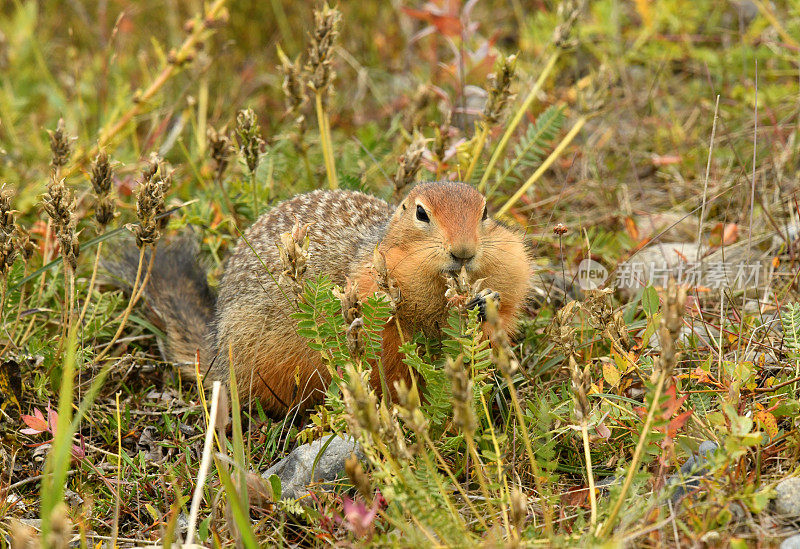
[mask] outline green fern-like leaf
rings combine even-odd
[[[796,303],[785,305],[781,310],[781,321],[783,326],[784,340],[787,347],[793,351],[800,352],[800,304]]]
[[[410,341],[403,344],[400,349],[404,357],[404,363],[418,373],[423,379],[425,401],[423,405],[423,410],[430,423],[432,431],[437,432],[449,417],[451,408],[450,399],[451,392],[449,383],[443,370],[435,366],[421,357],[418,352],[419,346],[417,341]]]
[[[367,335],[366,358],[374,361],[380,359],[382,348],[382,336],[383,330],[391,314],[391,306],[388,300],[385,296],[380,296],[372,295],[362,302],[362,310],[364,326],[364,330]]]
[[[503,164],[503,172],[494,183],[496,187],[507,181],[519,182],[527,178],[532,170],[539,166],[544,156],[545,150],[550,144],[563,125],[565,118],[562,107],[551,106],[539,115],[533,124],[529,125],[524,135],[514,147],[514,156],[513,160],[506,159]]]
[[[297,321],[297,333],[303,337],[309,340],[309,346],[322,354],[324,360],[330,361],[334,364],[344,364],[348,359],[344,337],[344,323],[340,313],[341,307],[340,302],[333,293],[333,284],[327,276],[321,276],[317,279],[306,281],[302,297],[298,302],[298,310],[290,316]]]

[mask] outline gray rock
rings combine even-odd
[[[667,480],[667,486],[677,486],[671,497],[673,504],[677,502],[692,489],[697,488],[700,480],[708,471],[708,457],[718,449],[718,445],[712,441],[706,440],[698,447],[698,454],[692,456],[680,467],[680,472],[670,476]]]
[[[795,477],[782,480],[776,487],[775,509],[778,514],[784,517],[796,520],[800,519],[800,477]]]
[[[780,545],[780,549],[800,549],[800,534],[797,534],[785,539]]]
[[[300,446],[294,450],[286,457],[268,469],[261,476],[267,480],[273,473],[281,479],[281,497],[294,499],[305,495],[308,491],[309,484],[316,482],[332,482],[344,472],[345,462],[354,452],[359,459],[364,459],[364,455],[359,444],[351,437],[343,438],[335,435],[331,436]]]

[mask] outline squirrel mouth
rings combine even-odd
[[[443,273],[452,276],[458,276],[463,268],[465,270],[470,273],[475,271],[475,265],[474,261],[468,261],[466,262],[451,262],[447,267],[443,269]]]

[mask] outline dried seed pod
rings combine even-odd
[[[488,125],[494,125],[499,122],[506,110],[508,105],[513,99],[514,95],[511,92],[511,85],[516,75],[516,55],[511,55],[501,59],[497,71],[489,75],[489,84],[488,97],[482,115],[483,122]]]
[[[11,203],[12,192],[0,188],[0,278],[4,278],[13,264],[19,252],[18,236],[15,223],[15,212],[12,208]]]
[[[289,281],[293,293],[299,297],[302,293],[303,288],[302,277],[306,270],[310,255],[309,251],[310,241],[307,231],[312,223],[302,224],[297,219],[291,231],[281,234],[279,239],[276,243],[284,269],[279,277],[279,283]]]
[[[260,127],[258,124],[257,117],[252,109],[240,110],[237,116],[237,120],[236,133],[240,152],[244,158],[249,171],[252,175],[258,166],[262,150],[265,146],[265,142],[260,136]]]
[[[372,267],[375,274],[375,278],[379,291],[386,296],[394,312],[402,301],[402,296],[399,288],[396,284],[394,279],[390,275],[386,266],[385,258],[376,246],[373,253],[373,263]]]
[[[360,462],[354,453],[345,462],[345,471],[349,479],[353,485],[361,495],[367,502],[371,501],[373,495],[373,491],[369,477],[365,472]]]
[[[664,305],[658,331],[661,348],[661,355],[654,362],[653,377],[657,378],[663,373],[666,379],[671,376],[680,357],[675,348],[675,343],[679,338],[682,325],[682,321],[687,293],[686,286],[677,287],[674,279],[670,279],[664,301]]]
[[[212,127],[209,127],[207,134],[210,155],[212,162],[212,166],[216,182],[221,180],[229,164],[230,157],[233,152],[233,146],[231,140],[224,127],[219,131]]]
[[[394,383],[398,401],[397,409],[400,416],[408,427],[410,428],[419,436],[426,432],[428,427],[428,421],[421,410],[421,401],[417,387],[414,383],[410,388],[406,383],[404,379]]]
[[[451,399],[453,407],[453,423],[466,434],[471,435],[476,430],[476,420],[472,404],[473,393],[471,381],[463,366],[463,357],[459,355],[459,357],[455,360],[448,358],[445,364],[445,372],[451,384]]]
[[[341,19],[341,14],[338,9],[332,8],[326,3],[318,10],[314,9],[315,27],[310,36],[310,42],[307,54],[308,58],[306,69],[309,74],[308,87],[321,96],[322,104],[326,104],[332,89],[332,82],[335,77],[335,73],[332,68],[332,57]]]
[[[142,177],[137,188],[136,203],[136,211],[139,224],[132,228],[139,248],[148,245],[153,246],[161,236],[161,222],[157,218],[165,209],[165,183],[163,179],[155,177],[160,168],[160,160],[154,154],[142,170]]]
[[[568,358],[573,392],[574,409],[577,422],[581,423],[588,418],[591,410],[588,400],[588,392],[591,386],[591,381],[589,365],[588,362],[585,367],[581,370],[573,353]]]
[[[419,133],[415,132],[412,139],[405,152],[401,158],[394,178],[395,192],[395,196],[399,201],[399,197],[405,193],[406,187],[414,183],[416,176],[420,169],[423,155],[426,149],[426,144],[427,140]]]
[[[299,55],[293,62],[286,55],[280,47],[278,47],[278,54],[281,62],[279,69],[283,75],[282,89],[284,93],[286,106],[286,117],[293,117],[299,114],[308,99],[306,88],[303,81],[302,72]]]
[[[559,5],[557,12],[561,23],[554,29],[552,41],[558,48],[567,48],[571,46],[570,35],[577,19],[584,9],[586,5],[586,0],[562,0]]]
[[[345,382],[342,387],[342,394],[347,412],[345,416],[351,433],[354,437],[366,438],[370,436],[380,436],[380,423],[377,406],[377,398],[367,379],[368,372],[358,372],[352,363],[348,363],[345,368]]]
[[[50,138],[51,156],[51,165],[56,169],[64,165],[68,162],[71,151],[71,137],[66,133],[64,118],[60,118],[58,122],[55,130],[47,130]]]
[[[91,170],[91,183],[97,198],[95,213],[95,219],[101,233],[115,216],[116,205],[111,193],[113,182],[113,170],[110,164],[109,157],[105,152],[101,151],[94,160]]]
[[[362,315],[362,306],[358,292],[358,281],[348,278],[346,280],[346,285],[343,292],[337,287],[334,291],[334,295],[341,301],[342,313],[345,323],[349,325]]]
[[[514,487],[509,491],[510,515],[511,520],[517,531],[522,530],[528,511],[527,507],[528,499],[524,492],[520,488]]]
[[[79,254],[79,245],[75,231],[77,222],[76,213],[77,201],[70,189],[66,187],[63,180],[54,180],[48,186],[48,190],[43,199],[43,208],[52,220],[59,243],[62,255],[70,267],[74,270],[77,266],[77,258]]]

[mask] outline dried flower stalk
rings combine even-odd
[[[7,288],[7,276],[20,251],[17,230],[15,223],[15,212],[12,208],[11,203],[11,192],[0,187],[0,300],[0,323],[4,323],[5,300]]]
[[[485,146],[490,128],[499,122],[508,105],[514,99],[510,89],[516,74],[516,55],[501,58],[496,72],[489,75],[489,86],[487,102],[484,107],[480,124],[480,129],[476,137],[476,141],[471,153],[470,163],[464,177],[464,181],[470,181]]]
[[[301,224],[299,220],[296,220],[291,231],[286,232],[280,235],[280,239],[276,243],[284,269],[278,278],[279,283],[288,283],[296,298],[300,298],[303,291],[302,277],[306,271],[310,254],[309,250],[310,242],[308,231],[312,223]]]
[[[211,165],[213,172],[213,178],[227,207],[228,211],[233,217],[234,221],[238,223],[235,209],[224,187],[223,179],[230,162],[230,158],[234,152],[234,146],[225,126],[220,131],[210,126],[207,131],[208,148],[211,159]]]
[[[315,28],[310,34],[310,42],[307,53],[308,59],[306,69],[309,74],[308,86],[321,100],[324,107],[331,93],[332,83],[335,76],[332,66],[332,59],[341,19],[341,14],[338,9],[330,7],[326,2],[320,9],[314,9]]]
[[[332,149],[332,143],[329,118],[325,110],[329,99],[332,94],[332,82],[335,76],[332,66],[332,57],[337,36],[341,15],[337,9],[331,8],[325,3],[320,10],[314,10],[315,28],[310,36],[311,40],[308,48],[306,70],[309,75],[307,84],[315,95],[315,108],[320,134],[320,138],[329,186],[333,189],[338,188],[338,181]]]
[[[395,188],[394,193],[395,201],[399,202],[400,198],[404,195],[408,186],[414,183],[416,177],[421,167],[421,163],[423,155],[426,149],[426,140],[419,132],[414,132],[411,143],[409,144],[400,160],[394,179],[394,184]]]
[[[95,219],[98,229],[98,233],[102,234],[105,230],[107,225],[112,221],[116,214],[115,209],[115,201],[112,194],[113,178],[113,171],[107,154],[102,150],[97,156],[92,164],[90,181],[96,197]],[[81,325],[88,309],[95,283],[103,242],[101,241],[97,245],[94,263],[85,301],[78,318],[78,325]]]
[[[155,248],[167,221],[165,214],[165,195],[171,186],[171,174],[166,172],[166,166],[154,152],[144,167],[141,174],[141,179],[137,189],[136,211],[139,224],[127,226],[136,236],[136,243],[140,251],[136,274],[132,287],[130,299],[120,318],[120,324],[111,340],[94,360],[98,361],[106,356],[122,333],[132,310],[143,294],[151,273],[155,257]],[[148,263],[143,279],[141,275],[147,248],[151,248]]]
[[[247,166],[251,180],[251,184],[253,201],[253,218],[256,219],[259,211],[256,181],[256,170],[260,161],[260,156],[265,148],[265,142],[260,136],[261,130],[258,124],[257,117],[252,109],[240,110],[237,116],[237,120],[236,131],[239,150],[243,157]]]
[[[47,130],[50,138],[51,158],[51,164],[54,168],[55,176],[57,179],[60,168],[67,164],[71,153],[71,137],[66,133],[64,118],[60,118],[58,122],[55,130]]]

